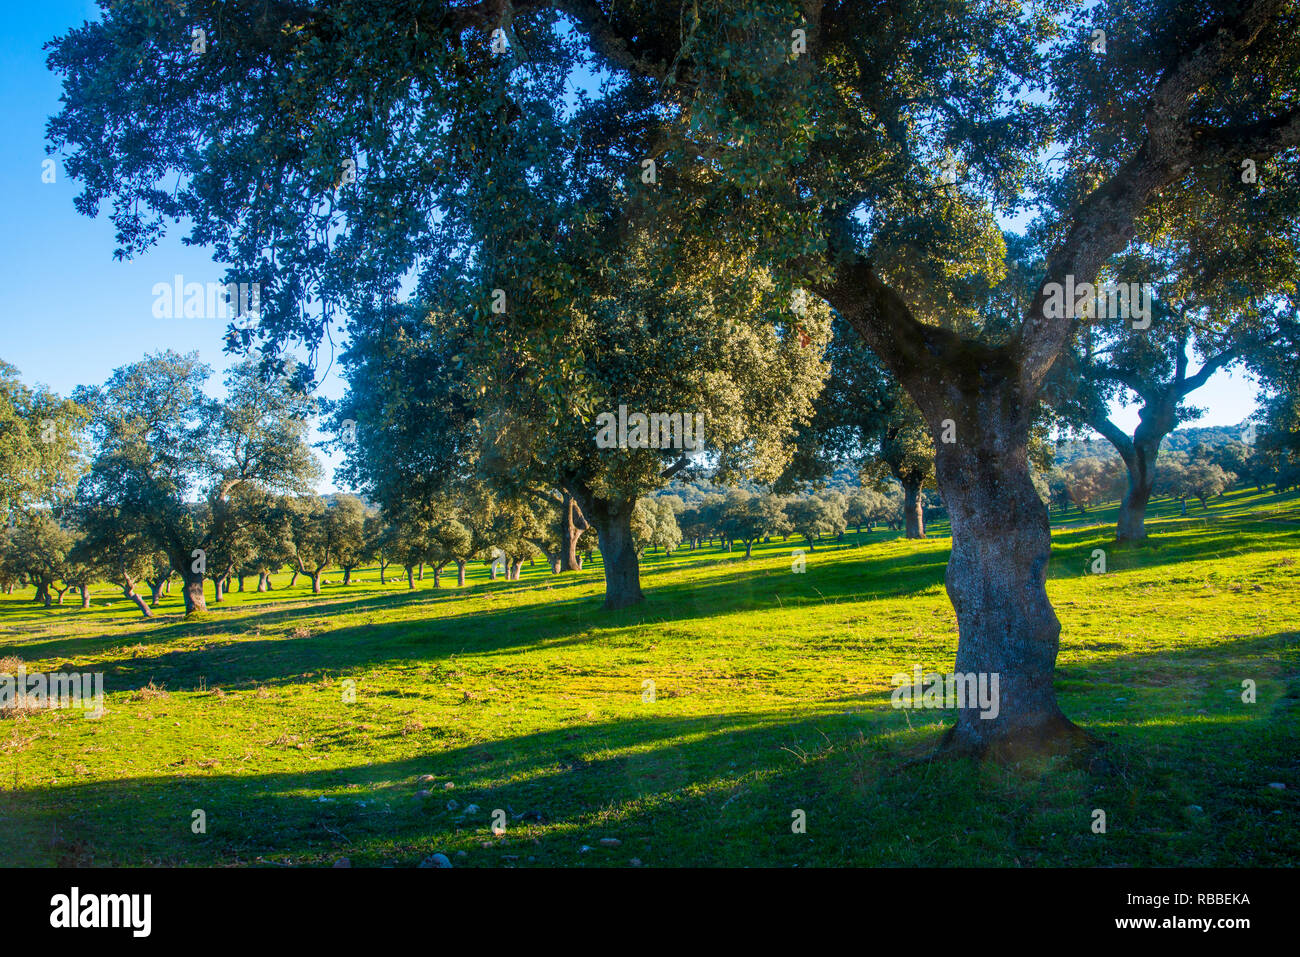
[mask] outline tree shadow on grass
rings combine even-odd
[[[1278,703],[1248,723],[1223,713],[1191,720],[1180,700],[1169,696],[1158,713],[1114,718],[1102,730],[1128,755],[1120,774],[1100,775],[1058,765],[1011,770],[960,762],[908,765],[902,759],[916,744],[935,738],[943,715],[900,715],[881,693],[849,713],[841,701],[763,712],[681,716],[663,712],[599,722],[583,721],[523,735],[453,744],[436,728],[422,754],[379,762],[365,760],[365,746],[342,733],[316,744],[326,761],[340,750],[351,752],[339,766],[308,771],[233,773],[187,761],[178,774],[49,786],[24,784],[0,794],[1,864],[73,864],[324,865],[345,856],[356,865],[412,866],[437,850],[462,866],[627,866],[635,859],[652,866],[1049,865],[1287,864],[1300,852],[1293,796],[1241,778],[1241,765],[1288,762],[1295,787],[1295,728]],[[1092,808],[1111,809],[1106,838],[1091,833]],[[505,811],[505,835],[492,834],[493,811]],[[207,833],[192,833],[195,809],[205,814]],[[272,762],[277,748],[272,742],[258,752]]]

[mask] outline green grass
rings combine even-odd
[[[492,581],[475,565],[467,588],[378,584],[374,569],[313,599],[308,582],[262,595],[236,592],[201,621],[185,621],[176,588],[150,623],[108,586],[96,590],[92,609],[36,607],[29,591],[0,599],[0,656],[19,655],[31,669],[104,671],[108,712],[97,721],[67,710],[0,719],[0,865],[182,865],[413,865],[440,850],[458,866],[903,865],[1293,865],[1299,859],[1300,535],[1296,497],[1235,493],[1183,518],[1158,504],[1149,546],[1117,548],[1106,508],[1056,529],[1049,592],[1064,626],[1056,684],[1066,713],[1108,742],[1107,761],[1085,770],[1054,762],[1011,769],[963,762],[908,762],[946,723],[944,714],[890,708],[892,673],[952,669],[957,634],[943,585],[947,538],[910,542],[879,532],[809,553],[806,574],[791,573],[792,540],[758,546],[751,561],[712,548],[645,559],[645,605],[615,613],[603,612],[600,565],[555,578],[540,561],[518,582]],[[1107,550],[1108,574],[1087,574],[1094,548]],[[490,814],[507,811],[505,835],[492,835]],[[1107,833],[1092,833],[1093,809],[1106,810]],[[1257,703],[1240,700],[1245,678],[1258,683]],[[193,810],[206,812],[207,833],[191,832]],[[807,833],[791,833],[794,810],[806,812]],[[355,703],[344,702],[344,680],[355,682]],[[643,701],[644,681],[654,681],[655,701]]]

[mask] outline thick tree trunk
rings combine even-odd
[[[190,571],[182,571],[183,586],[183,596],[187,614],[207,612],[207,607],[204,592],[204,586],[205,574]]]
[[[295,587],[299,574],[298,570],[294,569],[292,573],[290,582],[288,587]]]
[[[351,584],[351,579],[352,567],[346,567],[343,569],[344,573],[342,585],[346,586]]]
[[[921,539],[926,537],[923,513],[923,501],[921,491],[922,482],[918,479],[910,479],[903,484],[905,499],[904,503],[905,537],[909,539]]]
[[[259,575],[257,587],[257,592],[262,593],[268,591],[268,573],[265,571],[259,571]]]
[[[509,580],[518,581],[520,580],[523,564],[522,559],[518,559],[508,566]]]
[[[604,607],[611,610],[631,606],[644,600],[639,580],[639,564],[632,532],[631,521],[636,500],[618,501],[595,499],[590,509],[584,508],[584,512],[596,526],[603,561],[606,590]]]
[[[432,565],[434,589],[441,588],[440,576],[441,578],[441,570],[442,566],[438,564]]]
[[[753,540],[745,541],[745,558],[750,559],[752,555]]]
[[[422,582],[424,579],[424,562],[420,562],[418,569],[418,580]]]
[[[413,590],[415,589],[415,573],[414,566],[405,566],[406,575],[408,584],[408,589]]]
[[[463,560],[456,560],[457,570],[457,583],[459,587],[464,587],[466,583],[466,562]]]
[[[386,584],[386,572],[387,562],[380,562],[379,568],[380,576],[380,584],[382,585]]]
[[[237,574],[238,590],[241,593],[245,591],[245,581],[246,573],[242,571]]]
[[[1140,541],[1146,538],[1145,523],[1145,514],[1152,495],[1155,479],[1155,461],[1157,445],[1147,456],[1139,448],[1132,462],[1125,461],[1128,468],[1128,487],[1120,507],[1117,525],[1117,540],[1122,541]]]
[[[224,599],[224,580],[221,576],[214,577],[214,603],[221,603]]]
[[[1031,754],[1070,751],[1091,739],[1068,720],[1058,707],[1053,682],[1061,626],[1044,589],[1051,545],[1047,511],[1033,486],[1028,463],[1028,424],[1032,403],[1022,403],[1010,383],[986,380],[981,391],[963,395],[956,443],[936,442],[937,481],[952,522],[952,549],[945,580],[959,626],[956,673],[986,676],[998,675],[997,715],[982,716],[978,702],[958,709],[956,725],[946,735],[945,746],[955,752],[1014,760]],[[944,413],[930,416],[932,429],[955,403],[938,401]]]
[[[82,584],[79,588],[81,599],[81,606],[84,610],[90,608],[89,588]]]
[[[1162,440],[1176,424],[1176,402],[1169,402],[1166,396],[1165,401],[1148,400],[1140,411],[1141,419],[1132,439],[1106,418],[1095,419],[1091,424],[1115,446],[1126,466],[1128,486],[1120,507],[1117,524],[1117,540],[1122,541],[1141,541],[1146,538],[1145,515],[1152,496],[1157,474],[1156,465]]]
[[[318,595],[322,593],[321,579],[323,571],[322,568],[310,573],[312,584],[312,590],[313,594]]]

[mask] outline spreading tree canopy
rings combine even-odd
[[[936,476],[954,531],[946,584],[959,621],[958,672],[1000,674],[1001,707],[995,720],[963,708],[946,743],[957,751],[1005,754],[1074,747],[1087,739],[1058,709],[1052,682],[1060,628],[1044,587],[1051,545],[1046,514],[1028,465],[1029,432],[1048,371],[1078,333],[1079,310],[1060,307],[1062,289],[1094,282],[1154,210],[1168,208],[1172,233],[1194,228],[1180,197],[1211,191],[1241,210],[1247,228],[1258,203],[1291,202],[1300,138],[1298,0],[1111,0],[1024,5],[996,0],[890,3],[735,0],[684,7],[651,0],[483,0],[477,3],[191,2],[183,6],[139,0],[107,5],[104,17],[54,42],[50,64],[64,75],[66,104],[49,129],[71,175],[86,184],[78,206],[88,213],[110,200],[123,255],[148,248],[168,221],[185,217],[237,280],[263,283],[261,325],[231,335],[273,346],[323,343],[350,302],[389,288],[424,258],[468,242],[481,245],[484,277],[508,255],[512,273],[530,275],[556,306],[581,301],[582,277],[566,278],[546,213],[561,208],[565,230],[586,222],[574,203],[521,203],[563,163],[585,171],[595,224],[585,238],[596,259],[624,247],[616,223],[600,229],[612,196],[628,196],[622,220],[653,232],[660,256],[689,264],[722,250],[769,270],[779,291],[806,286],[849,322],[916,402],[936,444]],[[1017,316],[939,315],[906,280],[897,252],[909,242],[958,249],[970,228],[964,209],[1032,212],[1041,222],[1045,267]],[[567,106],[585,113],[581,138],[559,153]],[[494,288],[482,283],[465,292],[487,308]],[[590,91],[572,90],[567,79],[586,69]],[[557,306],[548,325],[561,336],[567,314]]]

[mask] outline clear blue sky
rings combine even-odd
[[[25,382],[41,382],[66,395],[77,385],[102,382],[114,369],[163,348],[196,352],[217,371],[209,385],[218,394],[221,373],[232,360],[221,351],[225,323],[219,320],[157,319],[152,315],[153,285],[183,274],[187,282],[219,282],[225,270],[203,250],[181,246],[181,232],[174,229],[162,243],[134,262],[114,261],[114,228],[105,216],[91,220],[76,213],[71,203],[77,190],[58,167],[56,183],[42,183],[45,121],[59,106],[60,83],[46,68],[42,43],[99,14],[94,3],[47,0],[43,3],[10,5],[0,43],[0,101],[6,105],[5,147],[0,154],[0,280],[11,301],[0,315],[0,357],[17,366]],[[1245,376],[1221,373],[1191,398],[1194,404],[1209,409],[1201,425],[1235,425],[1254,410],[1256,387]],[[321,394],[336,398],[343,389],[335,368],[321,387]],[[1136,409],[1116,410],[1118,423],[1131,429],[1137,422]],[[321,454],[328,475],[335,461]],[[327,479],[321,490],[334,489]]]

